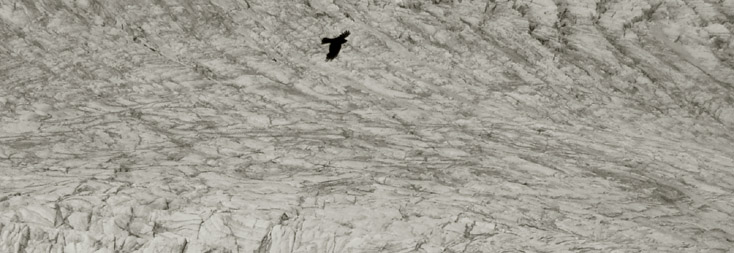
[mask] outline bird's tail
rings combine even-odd
[[[322,44],[331,43],[333,39],[329,38],[322,38]]]

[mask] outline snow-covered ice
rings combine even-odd
[[[299,1],[265,0],[120,1],[104,0],[0,0],[0,252],[634,252],[729,252],[734,245],[734,1],[538,0],[311,0]],[[352,33],[335,61],[324,62],[327,49],[319,40],[347,30]]]

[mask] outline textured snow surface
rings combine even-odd
[[[146,0],[0,0],[0,252],[562,252],[731,252],[734,241],[734,0],[462,0]],[[346,30],[353,32],[336,61],[324,62],[327,47],[319,43],[322,37],[337,35]]]

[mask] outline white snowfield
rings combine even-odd
[[[732,252],[734,241],[734,0],[302,0],[0,0],[0,252],[272,252]],[[352,32],[336,60],[325,62],[328,46],[320,44],[321,38],[340,35],[345,29]]]

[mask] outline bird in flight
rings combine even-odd
[[[350,31],[346,31],[343,33],[335,38],[323,38],[322,40],[322,44],[326,44],[330,42],[329,51],[326,57],[326,61],[330,61],[337,57],[338,54],[341,49],[342,45],[343,44],[347,42],[346,37],[350,35]]]

